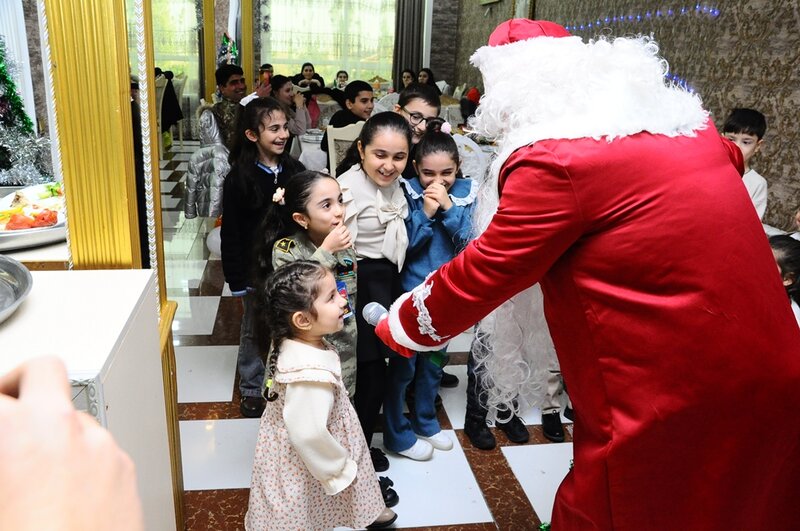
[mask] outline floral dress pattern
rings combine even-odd
[[[352,483],[339,493],[331,496],[325,493],[320,482],[313,477],[290,441],[283,417],[287,383],[282,383],[281,372],[277,374],[273,385],[278,396],[277,400],[268,403],[261,420],[255,455],[248,510],[245,520],[245,528],[252,531],[273,530],[322,530],[340,527],[364,528],[375,521],[385,507],[364,435],[339,374],[328,372],[323,380],[314,376],[323,368],[306,365],[311,371],[298,371],[293,381],[331,381],[330,375],[334,376],[334,402],[326,427],[336,441],[349,451],[351,457],[357,464],[357,473]]]

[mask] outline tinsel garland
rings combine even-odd
[[[48,137],[37,137],[30,135],[21,135],[16,131],[0,125],[0,151],[7,155],[11,165],[8,169],[0,170],[0,185],[28,186],[53,181],[52,163],[50,151],[50,143]]]

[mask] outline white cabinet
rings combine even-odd
[[[139,488],[145,514],[146,529],[156,531],[174,529],[176,525],[163,382],[155,285],[156,279],[149,270],[33,271],[33,287],[28,297],[13,315],[0,325],[0,373],[6,372],[26,359],[44,355],[55,355],[64,360],[73,388],[73,401],[78,408],[89,412],[111,431],[120,446],[129,453],[136,465]]]

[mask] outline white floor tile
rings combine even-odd
[[[162,228],[176,228],[180,229],[183,224],[186,220],[185,215],[182,211],[162,211]]]
[[[448,348],[448,352],[469,352],[473,336],[472,331],[468,331],[463,333],[456,337],[449,343]]]
[[[162,169],[168,164],[169,164],[169,161],[165,160],[160,160],[159,163],[159,168]]]
[[[166,194],[171,193],[174,188],[177,184],[176,182],[164,181],[163,180],[160,184],[160,190],[162,194]]]
[[[175,347],[176,367],[176,373],[179,403],[204,402],[228,402],[232,400],[234,380],[237,363],[238,346],[209,346],[205,347]]]
[[[163,166],[160,170],[160,180],[163,181],[171,176],[173,172],[173,170],[169,169],[164,169]],[[162,192],[164,189],[164,182],[162,182],[161,184]]]
[[[222,420],[180,421],[180,430],[184,486],[185,490],[199,490],[249,488],[253,464],[255,447],[260,419],[226,419]]]
[[[454,429],[463,429],[466,409],[467,369],[466,365],[447,365],[446,370],[459,378],[459,383],[457,387],[451,389],[441,388],[440,392],[445,410]],[[541,411],[537,408],[530,408],[522,412],[521,418],[526,425],[541,425]],[[561,420],[565,425],[572,422],[565,418],[562,411]]]
[[[193,153],[179,152],[173,156],[172,160],[175,161],[189,161],[190,158],[192,154]]]
[[[390,463],[389,470],[379,475],[387,475],[394,481],[394,487],[400,498],[400,502],[394,509],[399,516],[395,527],[423,527],[443,525],[453,525],[492,521],[492,517],[453,430],[443,431],[454,443],[454,448],[446,452],[436,450],[432,459],[425,462],[418,462],[387,452]],[[373,446],[377,447],[382,446],[382,434],[374,434]]]
[[[223,287],[222,294],[220,295],[224,296],[228,296],[228,297],[232,296],[229,284],[226,282],[225,282]]]
[[[206,267],[206,260],[168,260],[165,267],[166,281],[166,285],[168,289],[176,290],[177,289],[182,291],[188,296],[189,290],[199,287],[201,279]]]
[[[175,297],[171,298],[179,305],[173,323],[172,329],[175,335],[212,335],[213,329],[219,305],[220,297],[210,296],[200,296],[196,297]]]
[[[172,209],[176,207],[180,203],[180,198],[177,198],[169,196],[162,196],[161,201],[162,208]]]
[[[544,444],[502,447],[502,451],[535,511],[542,522],[551,522],[553,504],[558,487],[568,472],[573,453],[572,443],[560,443],[558,444]]]
[[[463,429],[466,410],[467,365],[448,365],[445,369],[447,372],[455,375],[460,379],[457,388],[440,388],[439,394],[442,398],[444,408],[454,429]]]
[[[176,169],[176,170],[181,171],[187,171],[188,169],[188,162],[183,162],[179,163]]]

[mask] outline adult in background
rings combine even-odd
[[[436,90],[438,95],[441,95],[441,91],[436,84],[436,80],[433,71],[429,68],[422,68],[418,75],[417,82],[423,85],[427,85],[432,87]]]
[[[716,131],[698,96],[665,81],[666,66],[654,41],[645,37],[594,40],[586,43],[551,22],[516,19],[501,24],[471,60],[482,72],[486,91],[472,126],[479,134],[496,139],[499,152],[490,172],[499,185],[499,206],[485,233],[413,291],[400,297],[375,331],[396,349],[435,350],[521,290],[541,282],[545,314],[575,411],[574,466],[559,488],[553,512],[552,528],[574,530],[634,530],[673,529],[677,521],[702,530],[786,529],[800,519],[796,495],[800,490],[800,336],[766,238],[741,180],[742,153]],[[741,433],[752,426],[768,429],[751,437]],[[522,85],[530,97],[516,98]]]

